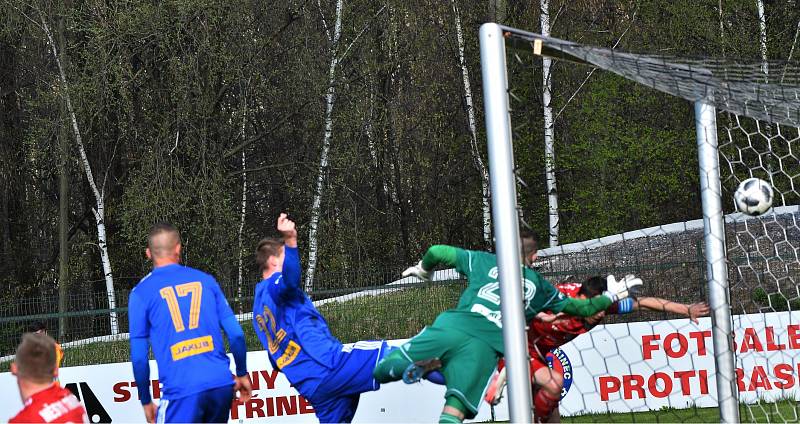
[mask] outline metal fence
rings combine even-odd
[[[334,335],[344,342],[374,339],[393,339],[410,337],[432,322],[439,312],[455,306],[466,282],[453,272],[449,279],[432,283],[397,284],[391,282],[399,276],[396,272],[360,272],[318,276],[325,284],[310,295],[329,324]],[[593,275],[636,273],[646,281],[645,294],[687,303],[706,299],[705,268],[702,247],[702,229],[632,238],[622,238],[618,241],[572,251],[562,249],[544,253],[535,265],[541,274],[552,282],[579,281]],[[108,336],[110,332],[108,303],[104,293],[74,294],[67,298],[67,312],[59,314],[57,298],[21,299],[0,305],[0,371],[6,371],[21,336],[34,322],[41,321],[63,346],[65,353],[63,366],[72,366],[125,361],[129,360],[127,299],[129,292],[121,289],[117,294],[120,331],[126,332],[115,337]],[[757,277],[737,271],[740,264],[754,260],[732,250],[729,260],[734,314],[797,309],[796,299],[780,299],[778,290],[766,290]],[[243,283],[241,298],[235,296],[240,289],[236,283],[221,283],[235,313],[242,314],[242,324],[250,351],[263,349],[245,315],[251,311],[255,281]],[[666,319],[672,317],[665,313],[648,312],[607,318],[609,323]],[[733,245],[741,225],[728,224],[729,239]],[[800,274],[800,270],[787,267],[787,272]],[[64,334],[59,334],[59,321],[64,325]]]
[[[453,279],[431,283],[390,284],[397,274],[355,272],[335,275],[339,282],[324,275],[319,276],[326,281],[325,288],[309,293],[328,322],[335,336],[346,342],[368,339],[401,338],[410,337],[432,322],[439,312],[455,306],[466,282],[453,273]],[[0,370],[5,370],[22,334],[36,322],[44,322],[50,334],[58,339],[65,351],[64,366],[68,366],[125,361],[129,359],[127,333],[110,338],[109,309],[104,292],[70,295],[67,300],[67,312],[59,314],[57,298],[22,299],[0,306],[0,358]],[[654,294],[679,300],[695,301],[703,296],[701,280],[702,266],[695,250],[673,251],[669,255],[637,249],[638,255],[632,259],[618,251],[614,252],[601,250],[545,257],[537,264],[542,274],[556,282],[599,274],[630,272],[641,274],[653,283],[649,286]],[[240,288],[235,284],[221,284],[235,312],[245,314],[251,311],[255,281],[243,284],[241,298],[235,296]],[[117,294],[118,304],[117,311],[121,332],[128,332],[127,300],[129,292],[121,289]],[[252,330],[250,322],[242,321],[250,350],[262,349]],[[643,314],[632,319],[664,318]],[[691,281],[691,284],[673,284],[674,281]],[[377,281],[379,284],[367,285],[365,281]],[[60,322],[64,332],[59,332]]]

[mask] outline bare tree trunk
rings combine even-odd
[[[767,32],[765,16],[765,12],[763,0],[756,0],[758,12],[759,21],[760,47],[760,51],[762,59],[762,65],[761,69],[765,76],[765,80],[768,75],[769,71],[768,67],[767,50]]]
[[[59,153],[60,157],[58,162],[59,180],[59,266],[58,309],[59,313],[58,334],[58,340],[64,341],[68,330],[67,325],[67,321],[64,314],[67,310],[67,296],[68,292],[67,287],[69,280],[69,240],[68,236],[69,226],[69,178],[68,165],[69,161],[68,157],[69,153],[67,128],[62,123],[59,133]],[[61,116],[64,117],[65,113]]]
[[[317,263],[318,243],[317,234],[321,211],[321,203],[328,166],[328,158],[333,130],[333,110],[335,102],[335,91],[336,69],[339,61],[338,50],[341,33],[341,27],[343,0],[337,0],[336,13],[333,36],[331,40],[329,76],[327,93],[326,97],[325,130],[317,177],[312,204],[309,237],[309,249],[308,266],[306,274],[305,287],[306,292],[310,292],[313,288],[314,276]]]
[[[106,284],[107,295],[109,303],[111,332],[114,336],[119,333],[112,269],[108,250],[106,229],[104,219],[105,211],[104,196],[94,180],[93,173],[85,151],[75,113],[72,105],[64,68],[59,56],[50,29],[42,16],[41,23],[51,48],[51,52],[57,65],[63,93],[79,152],[86,177],[96,201],[96,206],[92,211],[96,221],[98,236],[98,246]]]
[[[396,124],[394,103],[389,100],[393,94],[399,97],[400,90],[394,91],[397,86],[398,74],[401,68],[402,62],[398,57],[398,25],[395,13],[390,13],[389,26],[389,34],[387,38],[388,62],[396,64],[389,73],[389,84],[385,87],[384,98],[387,102],[386,107],[387,117],[384,129],[384,141],[388,147],[389,145],[392,156],[388,162],[391,182],[392,181],[390,196],[391,202],[400,207],[399,192],[401,188],[399,184],[399,178],[396,178],[400,164],[397,155],[397,146],[394,125]],[[405,222],[401,220],[401,226]],[[404,244],[404,249],[408,246]]]
[[[246,155],[244,148],[241,153],[242,181],[242,195],[240,215],[240,222],[238,234],[239,249],[238,250],[238,269],[237,292],[237,301],[239,313],[243,313],[243,303],[242,299],[243,295],[243,234],[246,216],[247,198],[247,188]],[[243,107],[242,122],[240,133],[243,141],[245,137],[247,111],[246,105]]]
[[[58,340],[64,341],[68,332],[67,321],[64,315],[68,308],[67,301],[69,278],[69,240],[68,235],[69,227],[69,147],[66,106],[62,100],[59,108],[61,121],[58,134],[59,156],[58,164],[59,178],[59,266],[58,289],[58,310],[59,314],[58,327]],[[65,39],[64,18],[62,14],[58,21],[59,47],[63,53],[65,47]]]
[[[490,4],[492,16],[492,19],[497,23],[505,23],[507,15],[507,5],[505,0],[490,0]]]
[[[799,19],[797,26],[792,45],[791,47],[787,58],[787,62],[791,62],[794,51],[797,43],[798,37],[799,34],[800,36],[800,21]],[[787,68],[784,68],[784,71],[781,78],[780,83],[783,84],[784,79]]]
[[[452,7],[454,12],[459,55],[459,62],[462,73],[464,89],[464,96],[470,134],[470,142],[473,159],[475,166],[479,173],[481,181],[482,191],[483,223],[483,235],[485,246],[490,246],[492,241],[491,232],[491,214],[490,201],[491,197],[488,171],[482,159],[480,150],[478,146],[476,123],[469,75],[464,52],[464,41],[459,10],[455,0],[451,0]]]
[[[369,82],[370,92],[368,113],[366,118],[365,127],[365,133],[367,137],[368,146],[371,158],[376,171],[379,170],[380,164],[378,151],[374,131],[374,120],[375,92],[376,89],[373,84],[373,79],[371,76]],[[388,185],[385,178],[381,175],[381,179],[383,194],[384,197],[388,199],[390,195]]]
[[[551,247],[559,244],[559,225],[558,198],[556,182],[554,151],[554,123],[551,102],[552,77],[551,68],[552,63],[549,57],[543,55],[543,91],[542,95],[543,103],[544,125],[545,163],[548,200],[549,232],[549,242]],[[550,36],[549,7],[549,0],[541,0],[541,12],[540,19],[542,36]]]

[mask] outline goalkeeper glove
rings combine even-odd
[[[616,279],[612,274],[607,277],[607,289],[603,294],[614,302],[629,297],[635,297],[643,284],[643,281],[631,274],[618,281]]]
[[[416,265],[408,268],[402,273],[402,277],[415,276],[419,278],[424,281],[431,281],[432,272],[425,270],[422,266],[422,260]]]

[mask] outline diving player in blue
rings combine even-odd
[[[181,243],[178,229],[168,224],[157,224],[149,233],[146,254],[154,266],[152,272],[143,278],[130,293],[129,308],[131,355],[135,380],[147,422],[228,422],[231,404],[237,390],[242,401],[249,401],[252,390],[246,364],[246,346],[243,332],[214,277],[195,269],[181,265]],[[149,388],[150,372],[147,353],[151,344],[158,365],[159,379],[163,386],[160,403],[157,409],[152,401]],[[227,334],[236,366],[236,377],[232,376],[220,326]]]
[[[276,227],[284,239],[264,238],[258,245],[255,257],[263,278],[255,288],[253,323],[257,335],[268,352],[273,367],[283,372],[297,391],[311,403],[320,422],[350,422],[354,416],[361,393],[379,389],[379,384],[372,375],[375,365],[389,350],[385,341],[362,341],[352,344],[344,345],[330,333],[326,321],[313,305],[300,286],[301,268],[297,244],[297,233],[294,222],[288,219],[286,214],[280,214]]]

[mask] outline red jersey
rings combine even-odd
[[[9,420],[9,423],[89,423],[88,417],[85,409],[78,399],[67,389],[61,387],[57,383],[53,383],[53,385],[46,389],[36,393],[26,400],[24,408],[15,416]]]
[[[549,351],[565,344],[582,334],[587,332],[595,326],[588,323],[582,318],[568,315],[553,322],[549,323],[536,319],[531,321],[528,332],[528,339],[529,349],[532,354],[537,351],[543,356]],[[555,286],[562,293],[569,297],[576,298],[582,284],[580,283],[562,283]],[[615,302],[607,309],[606,313],[617,313],[617,303]]]

